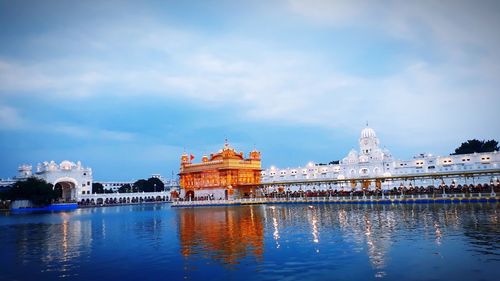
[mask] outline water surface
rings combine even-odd
[[[0,217],[0,280],[100,280],[104,278],[119,280],[375,280],[497,280],[500,273],[500,238],[499,203],[473,203],[469,204],[364,205],[277,205],[193,208],[171,208],[166,204],[157,204],[81,209],[71,212],[24,214],[3,213]]]

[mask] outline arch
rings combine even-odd
[[[195,200],[194,199],[194,191],[192,190],[190,190],[186,192],[185,199]]]
[[[364,176],[368,176],[369,174],[369,169],[367,168],[361,168],[359,171],[359,175]]]
[[[69,177],[62,177],[54,181],[54,189],[59,190],[60,188],[60,199],[63,201],[74,201],[76,198],[78,185],[78,181],[76,179]]]

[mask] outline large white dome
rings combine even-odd
[[[376,133],[375,132],[372,128],[367,127],[365,128],[361,131],[361,138],[374,138],[376,137]]]

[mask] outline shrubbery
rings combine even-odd
[[[33,204],[40,205],[47,205],[52,203],[56,199],[60,197],[59,191],[53,189],[53,185],[44,181],[44,180],[33,177],[26,180],[18,181],[9,189],[5,191],[0,194],[1,199],[6,200],[30,200]]]

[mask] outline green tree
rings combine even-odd
[[[146,191],[148,188],[148,181],[144,179],[140,179],[135,182],[134,183],[132,187],[133,187],[133,192],[146,192]]]
[[[11,188],[2,195],[3,199],[12,200],[30,200],[33,204],[40,205],[47,205],[51,203],[56,199],[59,198],[58,193],[53,187],[53,185],[44,181],[44,180],[33,177],[30,177],[29,179],[17,181]]]
[[[128,193],[132,192],[133,189],[131,185],[129,184],[124,184],[126,185],[122,185],[118,190],[119,193]]]
[[[132,188],[132,192],[145,192],[164,191],[165,187],[164,188],[164,184],[160,179],[152,177],[146,180],[144,179],[137,180],[133,185]]]
[[[148,188],[149,192],[151,192],[156,191],[156,192],[160,191],[164,191],[164,184],[161,180],[157,178],[152,177],[147,180],[148,182]]]
[[[462,143],[460,147],[458,147],[452,155],[465,154],[473,153],[478,152],[476,153],[497,151],[499,150],[498,143],[496,140],[481,141],[476,139],[471,139],[473,140],[469,140],[466,142]]]
[[[92,193],[100,194],[104,193],[104,186],[100,183],[94,183],[96,182],[92,183]]]

